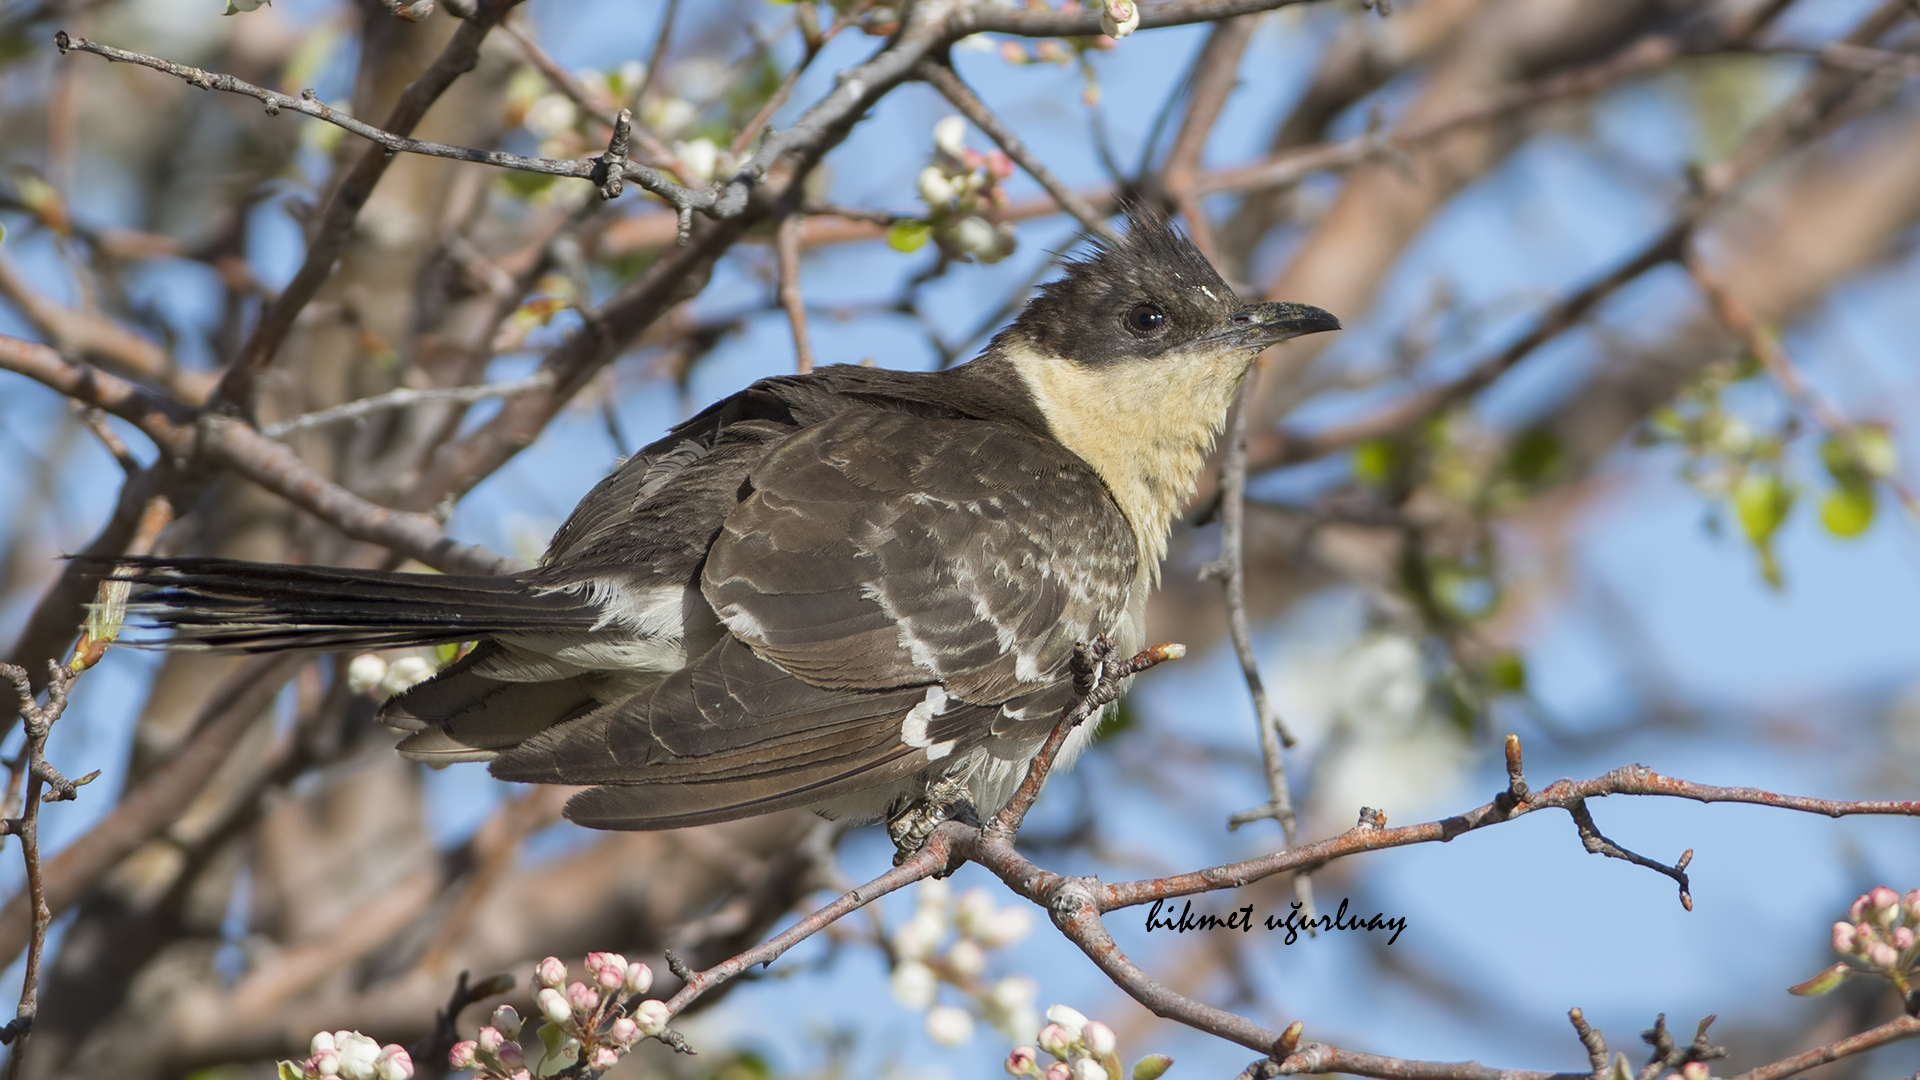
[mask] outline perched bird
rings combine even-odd
[[[1203,256],[1163,219],[1136,211],[1123,238],[1093,243],[969,364],[918,374],[843,365],[763,380],[711,406],[620,465],[579,503],[536,568],[502,577],[380,572],[189,558],[141,560],[119,574],[154,587],[133,605],[180,646],[251,650],[372,648],[477,641],[469,653],[382,706],[381,719],[404,732],[400,753],[433,764],[483,760],[503,780],[590,786],[567,803],[567,818],[600,829],[655,829],[719,822],[803,805],[840,818],[902,820],[935,790],[962,793],[981,814],[1003,807],[1076,690],[1071,669],[1077,643],[1108,634],[1124,657],[1142,647],[1144,612],[1170,533],[1243,377],[1261,350],[1295,336],[1339,328],[1334,316],[1305,304],[1240,302]],[[1060,760],[1071,760],[1095,725],[1077,729]]]

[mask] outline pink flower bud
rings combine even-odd
[[[490,1019],[491,1026],[498,1029],[497,1035],[503,1036],[505,1040],[517,1040],[522,1030],[522,1019],[511,1006],[503,1004],[495,1009]]]
[[[555,957],[549,956],[541,961],[534,971],[535,981],[542,986],[557,989],[566,982],[567,973],[565,965]]]
[[[612,990],[620,988],[623,984],[628,964],[624,956],[616,953],[597,952],[587,954],[587,966],[594,974],[596,982],[601,989]]]
[[[1858,923],[1862,921],[1865,916],[1866,909],[1869,899],[1868,895],[1862,895],[1855,900],[1849,909],[1848,916],[1850,922]]]
[[[383,1047],[375,1062],[375,1072],[380,1080],[411,1080],[414,1073],[414,1066],[406,1049],[398,1044],[390,1044]]]
[[[1878,911],[1890,908],[1899,903],[1899,895],[1889,887],[1883,886],[1877,886],[1868,893],[1866,898],[1869,906]]]
[[[986,164],[989,174],[998,180],[1004,180],[1010,177],[1013,171],[1013,164],[1009,156],[1002,151],[996,150],[989,153],[986,157]]]
[[[1069,1046],[1073,1040],[1058,1023],[1049,1023],[1039,1031],[1036,1041],[1039,1047],[1055,1057],[1065,1057]]]
[[[661,1034],[666,1028],[671,1016],[665,1002],[655,999],[647,999],[638,1006],[634,1018],[641,1033],[649,1037]]]
[[[503,1044],[497,1052],[497,1057],[500,1062],[509,1069],[518,1069],[525,1064],[525,1052],[518,1042],[509,1041]]]
[[[566,999],[571,1008],[581,1014],[589,1014],[597,1009],[601,1000],[599,992],[583,983],[575,981],[566,988]]]
[[[323,1052],[337,1050],[334,1034],[323,1031],[314,1035],[310,1043],[310,1055],[317,1055]]]
[[[628,1046],[640,1039],[641,1033],[638,1026],[632,1018],[623,1016],[614,1020],[609,1030],[609,1036],[617,1045]]]
[[[1007,40],[1001,43],[1000,50],[1003,61],[1012,64],[1023,64],[1029,62],[1029,57],[1024,47],[1018,42]]]
[[[620,1054],[610,1046],[601,1046],[595,1050],[589,1060],[590,1068],[602,1072],[612,1069],[619,1062]]]
[[[1710,1074],[1709,1068],[1705,1062],[1697,1061],[1689,1061],[1680,1069],[1683,1080],[1709,1080]]]
[[[504,1036],[502,1031],[492,1026],[483,1026],[478,1030],[476,1045],[477,1049],[488,1054],[498,1054],[503,1046],[509,1041]]]
[[[1054,1061],[1046,1070],[1044,1074],[1044,1080],[1074,1080],[1072,1068],[1064,1061]]]
[[[557,989],[550,987],[543,987],[536,996],[535,1003],[542,1016],[549,1021],[555,1023],[563,1023],[572,1017],[572,1009],[565,996]]]
[[[1011,1076],[1024,1077],[1036,1071],[1037,1053],[1035,1048],[1030,1046],[1017,1046],[1008,1054],[1004,1064],[1005,1071]]]
[[[652,986],[653,974],[648,964],[635,962],[626,969],[624,977],[624,991],[628,994],[643,994]]]
[[[1089,1052],[1096,1056],[1103,1057],[1114,1052],[1117,1045],[1116,1035],[1111,1027],[1100,1021],[1089,1021],[1083,1030],[1082,1037]]]
[[[1104,0],[1101,4],[1100,22],[1102,31],[1111,38],[1118,39],[1129,35],[1138,28],[1141,17],[1134,0]]]
[[[1894,947],[1902,952],[1904,952],[1913,947],[1915,940],[1914,930],[1908,926],[1902,925],[1892,931],[1891,940]]]
[[[452,1048],[449,1054],[449,1066],[455,1070],[463,1070],[473,1068],[477,1060],[477,1043],[473,1040],[467,1040],[456,1043]]]
[[[340,1062],[337,1050],[330,1048],[313,1054],[304,1067],[309,1074],[324,1077],[336,1076],[339,1072]]]
[[[1834,950],[1843,955],[1852,955],[1857,943],[1857,936],[1853,925],[1846,922],[1836,922],[1832,928],[1832,940]]]
[[[531,1071],[525,1068],[519,1068],[511,1073],[509,1080],[532,1080]]]
[[[1866,947],[1866,958],[1871,965],[1889,971],[1893,970],[1898,964],[1898,952],[1892,945],[1884,941],[1876,940]]]

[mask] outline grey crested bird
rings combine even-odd
[[[536,568],[500,577],[369,571],[198,558],[157,558],[124,563],[118,575],[148,586],[131,610],[172,633],[169,646],[238,650],[353,649],[478,642],[438,674],[386,701],[380,719],[403,732],[400,753],[433,764],[484,760],[501,780],[588,786],[567,803],[566,817],[591,828],[658,829],[717,822],[801,806],[856,820],[903,820],[926,810],[936,789],[986,815],[1005,806],[1063,711],[1076,703],[1075,646],[1108,634],[1123,658],[1143,647],[1145,611],[1171,532],[1243,378],[1262,349],[1300,335],[1340,328],[1332,314],[1300,303],[1243,303],[1185,237],[1158,216],[1136,211],[1119,240],[1095,240],[968,364],[921,374],[843,365],[763,380],[709,407],[621,464],[578,504]],[[1076,729],[1058,760],[1069,763],[1095,727]]]

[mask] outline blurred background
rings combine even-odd
[[[1910,798],[1920,786],[1920,537],[1907,495],[1920,381],[1920,11],[1901,0],[1325,0],[1219,23],[1143,30],[1122,41],[975,35],[953,45],[953,68],[1060,182],[1102,208],[1122,193],[1174,210],[1243,295],[1325,306],[1348,328],[1269,353],[1252,391],[1245,569],[1256,659],[1295,744],[1284,757],[1303,840],[1344,831],[1366,805],[1400,825],[1476,807],[1505,786],[1501,738],[1518,733],[1533,786],[1638,762],[1683,779],[1835,798]],[[601,835],[558,822],[559,794],[401,762],[342,656],[293,665],[117,649],[80,681],[48,751],[58,769],[103,776],[41,819],[45,850],[105,849],[57,911],[29,1075],[256,1076],[337,1026],[404,1043],[426,1034],[458,971],[526,973],[539,957],[615,949],[662,967],[664,947],[711,964],[889,863],[885,834],[796,814],[665,834]],[[1147,933],[1140,910],[1108,918],[1121,947],[1170,987],[1277,1028],[1379,1055],[1584,1071],[1566,1012],[1573,1005],[1639,1064],[1638,1033],[1663,1012],[1683,1039],[1710,1013],[1727,1075],[1886,1021],[1899,1009],[1877,979],[1809,1000],[1784,991],[1832,962],[1828,925],[1870,886],[1920,887],[1914,823],[1618,797],[1592,806],[1611,839],[1662,863],[1693,850],[1690,914],[1665,876],[1585,853],[1567,816],[1550,811],[1442,844],[1363,855],[1313,875],[1316,904],[1407,919],[1403,934]],[[444,515],[450,536],[527,559],[614,462],[718,397],[798,363],[771,223],[751,228],[580,378],[524,384],[675,250],[672,211],[640,191],[603,203],[589,184],[405,155],[391,164],[260,384],[263,427],[391,390],[510,384],[473,401],[438,399],[278,433],[315,470],[376,503]],[[223,19],[212,0],[4,0],[0,24],[0,333],[44,344],[196,406],[304,261],[328,197],[366,145],[330,125],[51,46],[55,30],[319,98],[375,124],[454,35],[455,18],[377,1],[285,0]],[[1064,1002],[1117,1028],[1123,1058],[1171,1053],[1178,1076],[1233,1076],[1248,1050],[1153,1019],[1050,928],[976,866],[887,899],[684,1018],[698,1058],[646,1044],[615,1075],[983,1077],[1034,1030],[1033,1010]],[[865,4],[524,2],[420,124],[421,138],[576,160],[604,148],[611,109],[632,102],[652,160],[697,184],[750,154],[759,115],[781,130],[884,42],[895,11]],[[904,83],[804,178],[797,285],[813,360],[926,370],[973,356],[1082,230],[928,85]],[[1283,845],[1272,819],[1229,830],[1228,817],[1268,799],[1254,715],[1209,564],[1222,542],[1211,472],[1168,561],[1148,637],[1190,645],[1189,659],[1145,675],[1089,756],[1049,786],[1021,841],[1047,867],[1121,881],[1246,858]],[[129,473],[161,463],[135,426],[85,416],[39,382],[0,371],[0,642],[35,670],[72,644],[58,556],[127,534]],[[178,484],[163,551],[348,565],[396,562],[217,467]],[[1284,915],[1295,891],[1282,879],[1197,900],[1196,909]],[[1820,1076],[1888,1076],[1920,1070],[1920,1049],[1897,1046],[1830,1066]],[[188,751],[217,754],[210,780],[171,794],[152,782]],[[383,655],[389,688],[439,657]],[[478,446],[494,455],[452,481],[447,461]],[[23,932],[0,933],[16,981]],[[934,984],[898,973],[918,949]]]

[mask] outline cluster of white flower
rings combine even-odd
[[[984,979],[988,950],[1009,947],[1024,938],[1033,926],[1030,913],[1022,906],[996,907],[986,889],[972,888],[955,897],[946,881],[926,880],[918,885],[915,912],[888,936],[894,961],[891,988],[896,999],[909,1007],[926,1010],[925,1027],[929,1039],[942,1046],[958,1046],[973,1037],[975,1011],[1012,1039],[1034,1029],[1037,985],[1027,976],[1007,976],[990,982]],[[966,997],[972,1006],[936,1003],[943,983]]]
[[[594,952],[586,955],[587,980],[568,983],[566,966],[555,957],[546,957],[535,970],[535,1004],[545,1022],[537,1032],[543,1052],[531,1063],[519,1042],[523,1021],[511,1006],[500,1006],[474,1039],[456,1043],[448,1057],[453,1069],[472,1071],[479,1080],[529,1080],[558,1074],[582,1062],[599,1073],[611,1068],[641,1039],[665,1032],[670,1015],[664,1001],[645,999],[629,1015],[621,1000],[645,993],[652,985],[652,970],[644,963],[630,962],[616,953]]]
[[[440,667],[435,661],[418,652],[410,652],[391,660],[375,653],[365,653],[355,656],[349,663],[346,676],[350,690],[356,695],[370,695],[381,701],[396,695],[434,675]]]
[[[1166,1055],[1147,1055],[1136,1063],[1130,1074],[1124,1074],[1117,1050],[1117,1038],[1112,1028],[1103,1022],[1089,1019],[1074,1008],[1056,1004],[1046,1011],[1048,1022],[1038,1033],[1034,1045],[1017,1046],[1004,1061],[1008,1075],[1036,1080],[1122,1080],[1123,1075],[1130,1075],[1131,1080],[1159,1080],[1174,1060]],[[1040,1050],[1056,1059],[1043,1070],[1038,1063]]]
[[[1858,972],[1886,977],[1903,999],[1911,992],[1920,974],[1920,888],[1909,890],[1904,896],[1888,886],[1878,886],[1854,900],[1846,920],[1832,924],[1832,945],[1845,959],[1790,990],[1805,997],[1823,994],[1835,989],[1848,975]]]
[[[1018,241],[1009,227],[990,222],[982,213],[989,206],[1004,206],[1006,198],[1000,183],[1012,174],[1012,162],[998,150],[984,155],[966,146],[967,124],[959,115],[941,119],[933,128],[934,153],[932,162],[920,171],[916,183],[918,194],[928,207],[928,217],[900,222],[890,232],[889,241],[896,250],[907,252],[919,249],[930,236],[948,257],[965,262],[996,263],[1014,251]]]
[[[343,1031],[317,1033],[310,1043],[310,1057],[300,1064],[284,1061],[278,1063],[279,1080],[318,1080],[322,1078],[338,1078],[342,1080],[410,1080],[414,1072],[414,1066],[406,1049],[397,1044],[382,1045],[358,1031]]]

